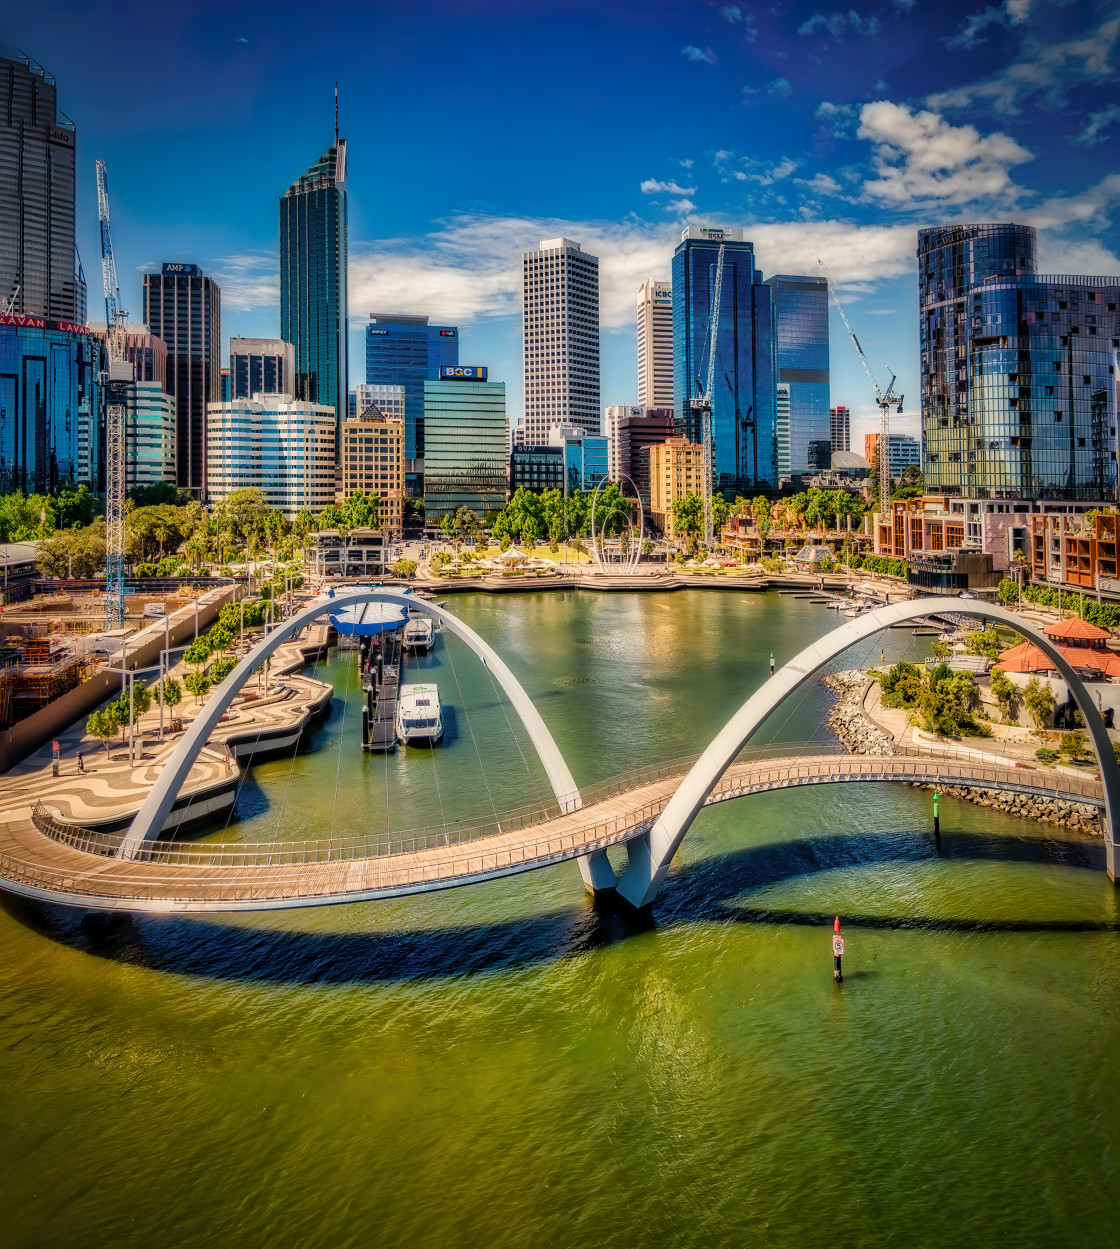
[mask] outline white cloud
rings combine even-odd
[[[865,18],[853,9],[826,14],[817,12],[798,27],[798,34],[805,36],[816,34],[827,34],[838,40],[846,33],[873,36],[879,33],[879,19],[874,16]]]
[[[905,209],[927,204],[963,204],[978,201],[993,205],[1013,203],[1023,191],[1010,177],[1009,168],[1033,159],[1033,154],[999,131],[983,136],[973,125],[954,126],[932,111],[913,112],[907,107],[886,100],[863,105],[858,136],[877,144],[873,162],[878,177],[864,182],[863,195]]]
[[[692,169],[694,162],[692,158],[679,160],[675,162],[685,169]]]
[[[720,8],[721,15],[728,21],[734,24],[742,22],[743,18],[742,10],[736,5],[730,5]]]
[[[984,41],[983,32],[993,25],[1006,28],[1024,23],[1028,18],[1032,0],[1005,0],[1004,4],[967,15],[959,32],[944,40],[947,47],[954,48],[971,48]]]
[[[717,58],[710,48],[706,48],[702,49],[694,45],[687,45],[681,48],[681,55],[685,56],[689,61],[705,63],[711,65],[717,64]]]
[[[678,216],[684,216],[694,211],[696,207],[695,203],[690,199],[686,197],[670,201],[666,206],[665,210]]]
[[[798,164],[788,156],[776,164],[769,164],[748,159],[744,162],[749,166],[745,172],[737,171],[735,175],[738,180],[750,180],[760,185],[767,186],[787,178],[796,171]]]
[[[1064,197],[1053,197],[1034,208],[1026,215],[1030,223],[1044,229],[1080,224],[1103,224],[1107,219],[1107,215],[1120,200],[1120,174],[1110,174],[1099,182],[1076,195]]]
[[[1057,108],[1064,104],[1066,87],[1085,81],[1110,79],[1114,73],[1111,62],[1113,51],[1120,36],[1120,16],[1113,16],[1085,35],[1065,42],[1046,44],[1030,38],[1025,44],[1026,55],[989,78],[927,97],[926,103],[935,110],[983,106],[1003,115],[1017,114],[1025,100],[1040,96],[1047,106]]]
[[[842,189],[839,183],[828,174],[821,172],[803,183],[810,190],[821,194],[836,195],[842,194]]]
[[[1062,274],[1096,274],[1120,277],[1120,258],[1098,240],[1081,238],[1067,238],[1055,233],[1046,233],[1039,237],[1039,271],[1043,273]]]
[[[247,311],[259,307],[271,305],[279,307],[280,295],[279,267],[276,254],[270,251],[259,251],[219,258],[213,262],[214,278],[221,289],[223,307],[230,311]]]
[[[857,110],[854,106],[846,104],[838,104],[828,101],[822,101],[815,111],[814,116],[827,125],[833,137],[841,139],[849,139],[854,137],[854,127],[857,115]]]
[[[1071,137],[1071,142],[1079,146],[1094,146],[1104,141],[1106,136],[1103,132],[1116,121],[1120,120],[1120,105],[1110,105],[1102,110],[1090,114],[1083,129],[1076,135]]]
[[[675,181],[662,181],[654,179],[647,179],[640,184],[642,193],[648,195],[666,193],[681,196],[686,196],[694,193],[696,187],[683,187]]]
[[[767,86],[767,94],[774,96],[786,97],[791,94],[791,89],[790,84],[786,78],[780,77],[770,82]]]

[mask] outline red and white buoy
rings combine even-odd
[[[842,971],[842,957],[844,950],[844,939],[841,933],[840,917],[836,917],[834,921],[834,932],[832,940],[832,946],[834,958],[834,981],[840,984],[843,980]]]

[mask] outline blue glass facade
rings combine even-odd
[[[335,408],[338,429],[347,415],[348,391],[348,293],[347,289],[348,233],[346,179],[346,141],[337,140],[280,198],[281,338],[294,346],[295,398]]]
[[[922,426],[925,485],[932,490],[969,497],[1016,496],[1028,499],[1117,500],[1117,361],[1120,344],[1120,283],[1117,278],[1035,274],[1035,229],[1007,223],[939,228],[919,231],[919,288],[922,360]]]
[[[776,488],[778,479],[776,413],[776,367],[772,292],[754,262],[753,244],[742,240],[742,232],[689,227],[675,251],[672,265],[675,397],[677,420],[691,442],[701,441],[700,421],[689,401],[699,395],[707,379],[710,328],[719,246],[726,246],[712,400],[713,453],[716,488],[724,492],[745,494],[757,488]]]
[[[428,317],[372,314],[366,333],[366,384],[387,384],[403,386],[405,391],[405,461],[425,457],[424,381],[438,379],[440,366],[457,366],[459,362],[459,335],[457,327],[428,324]],[[409,492],[420,486],[419,473],[410,470]]]
[[[104,367],[102,340],[76,324],[60,329],[57,322],[32,317],[0,316],[0,493],[53,491],[63,484],[85,485],[96,492],[105,489],[102,447],[103,409],[100,375]]]
[[[566,493],[578,489],[586,493],[593,490],[608,477],[608,438],[601,436],[586,436],[577,438],[565,438],[562,442]]]
[[[789,386],[788,459],[779,453],[780,475],[801,474],[815,467],[809,462],[812,443],[831,442],[830,415],[828,315],[828,282],[822,277],[776,275],[766,283],[773,290],[778,374],[778,382]]]

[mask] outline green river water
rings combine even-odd
[[[236,917],[107,919],[7,903],[0,912],[4,956],[0,968],[0,1242],[6,1246],[821,1246],[1114,1245],[1120,1204],[1120,909],[1097,842],[944,799],[940,853],[930,836],[930,793],[900,786],[850,785],[789,790],[716,806],[699,817],[648,920],[595,911],[572,863],[482,886],[385,903]],[[699,591],[674,594],[455,596],[448,605],[498,648],[537,704],[581,784],[700,750],[769,670],[839,622],[836,613],[782,596]],[[336,703],[298,756],[259,764],[244,782],[234,822],[210,836],[247,840],[319,836],[475,817],[531,802],[546,783],[480,665],[446,634],[420,669],[440,685],[449,731],[441,749],[362,756],[356,660],[341,650],[317,668],[336,682]],[[759,740],[823,739],[828,693],[817,685],[760,732]],[[836,665],[921,654],[926,643],[895,630]],[[845,984],[832,983],[832,915],[845,920]]]

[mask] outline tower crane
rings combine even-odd
[[[126,386],[132,375],[132,368],[124,360],[124,324],[127,314],[120,306],[119,289],[111,239],[106,164],[99,160],[96,164],[96,172],[109,362],[108,374],[104,378],[108,391],[106,414],[106,611],[107,628],[118,628],[124,620],[124,551]]]
[[[703,459],[704,542],[710,549],[713,542],[714,455],[713,450],[712,411],[716,349],[718,334],[725,251],[725,246],[721,243],[718,251],[710,325],[706,385],[700,394],[690,400],[691,411],[700,415]],[[697,378],[698,390],[701,381]]]
[[[903,410],[903,395],[895,393],[894,386],[897,376],[892,372],[886,391],[881,388],[874,375],[849,319],[831,275],[823,261],[818,257],[818,263],[825,276],[834,301],[873,388],[880,413],[880,429],[878,443],[879,467],[879,510],[882,523],[886,523],[889,511],[890,491],[889,448],[889,416],[892,406],[899,415]]]

